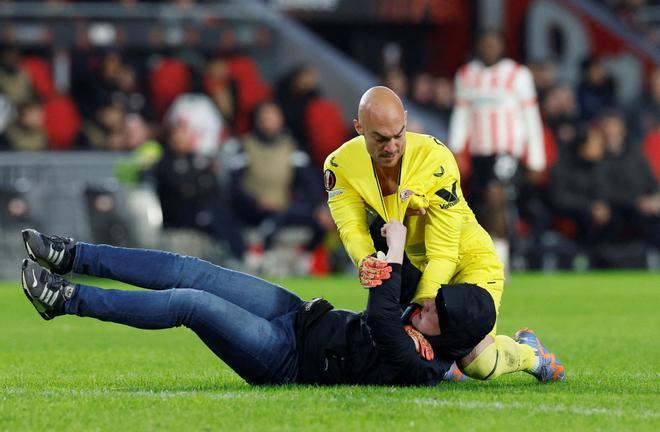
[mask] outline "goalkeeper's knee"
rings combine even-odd
[[[489,380],[494,379],[504,374],[510,373],[526,369],[532,367],[534,360],[534,352],[530,347],[519,344],[507,336],[497,335],[492,343],[482,349],[470,363],[463,367],[462,370],[466,375],[472,378],[482,380]]]

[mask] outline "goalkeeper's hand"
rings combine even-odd
[[[383,280],[389,279],[392,269],[384,258],[382,259],[372,256],[368,256],[360,262],[359,269],[359,277],[361,285],[366,288],[372,288],[381,285]],[[382,254],[378,257],[382,256]]]
[[[415,344],[416,349],[420,356],[425,359],[430,361],[434,359],[434,352],[430,344],[422,334],[418,331],[411,325],[405,325],[404,329],[411,338]]]

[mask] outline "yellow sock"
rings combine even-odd
[[[536,360],[534,350],[530,347],[516,342],[508,336],[499,335],[495,337],[495,342],[487,347],[468,365],[462,369],[465,374],[474,379],[486,380],[495,379],[501,375],[519,371],[529,371],[535,366]]]

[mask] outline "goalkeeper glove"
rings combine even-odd
[[[417,351],[421,357],[429,361],[434,359],[434,353],[433,349],[430,344],[422,334],[418,331],[411,325],[405,325],[404,329],[408,335],[412,338],[415,345]]]
[[[359,277],[361,285],[366,288],[371,288],[382,284],[383,280],[389,279],[392,269],[384,259],[380,259],[373,256],[368,256],[362,260],[359,267]]]

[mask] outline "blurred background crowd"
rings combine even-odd
[[[156,194],[162,217],[162,230],[191,229],[223,248],[223,261],[258,272],[319,274],[351,268],[338,241],[322,187],[322,167],[325,156],[355,134],[350,123],[360,92],[349,101],[327,89],[327,71],[311,59],[274,67],[268,64],[268,53],[281,37],[270,22],[253,24],[247,38],[238,27],[223,27],[223,18],[203,16],[207,2],[180,1],[152,2],[168,8],[161,16],[163,28],[153,28],[144,34],[144,43],[123,43],[131,27],[123,34],[108,17],[71,20],[78,26],[67,43],[53,43],[53,34],[41,35],[33,20],[40,16],[32,10],[13,10],[14,2],[0,2],[0,15],[4,24],[23,19],[27,25],[3,26],[0,38],[0,161],[15,153],[54,152],[75,158],[106,151],[119,156],[112,159],[113,172],[122,190],[146,188]],[[646,65],[636,92],[621,98],[622,79],[614,76],[610,59],[594,50],[581,57],[576,75],[561,73],[558,60],[549,55],[539,57],[506,47],[512,44],[506,31],[491,32],[502,46],[479,47],[486,33],[470,30],[492,24],[478,17],[480,2],[472,2],[466,21],[483,25],[466,26],[463,47],[452,62],[439,63],[428,53],[452,48],[451,29],[442,33],[445,39],[401,37],[411,25],[332,22],[287,1],[257,2],[259,6],[302,22],[323,43],[337,48],[375,76],[373,83],[390,86],[412,110],[407,130],[432,134],[448,143],[456,101],[456,77],[460,65],[473,58],[510,56],[530,69],[541,115],[546,166],[541,173],[521,173],[514,189],[505,190],[512,269],[653,266],[660,246],[660,67],[657,62]],[[657,60],[660,41],[658,2],[641,0],[577,1],[596,8],[651,49]],[[29,220],[29,214],[16,202],[28,189],[16,186],[17,175],[3,174],[3,227]],[[205,35],[179,27],[179,33],[171,31],[172,12],[222,29],[210,44],[201,42]],[[92,214],[101,214],[115,208],[116,187],[86,188]],[[468,200],[481,193],[470,179],[475,170],[466,151],[457,155]],[[144,2],[124,0],[117,7],[102,1],[98,4],[123,9],[129,17],[142,17]],[[286,270],[279,245],[292,238],[290,266]],[[75,7],[74,2],[46,1],[55,21],[59,8]],[[132,244],[120,229],[113,236],[94,239]],[[373,47],[360,32],[379,34],[383,43]],[[412,24],[416,32],[428,32],[429,23]],[[382,37],[383,26],[393,33],[392,41]],[[273,261],[268,267],[269,251],[275,251]],[[554,45],[571,44],[557,38]],[[29,156],[21,162],[28,171]]]

